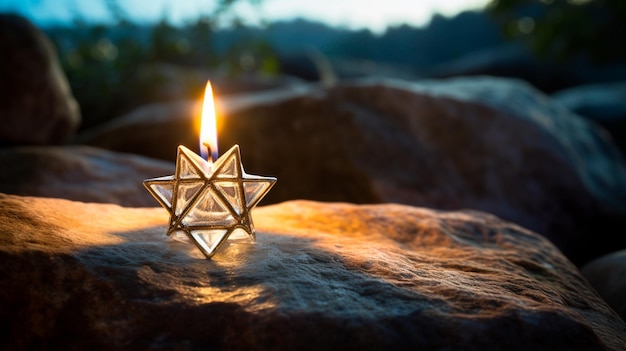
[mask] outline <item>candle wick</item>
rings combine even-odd
[[[205,156],[208,162],[210,159],[210,161],[215,162],[216,160],[216,155],[214,155],[213,151],[210,144],[206,142],[202,142],[202,146],[207,149],[202,151],[206,152]]]

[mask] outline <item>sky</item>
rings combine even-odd
[[[483,7],[490,0],[311,0],[262,0],[259,5],[251,5],[249,1],[242,1],[234,10],[247,24],[258,24],[261,20],[271,21],[303,18],[320,21],[332,25],[355,29],[367,28],[375,32],[382,32],[387,26],[405,23],[416,26],[426,25],[433,14],[438,13],[449,17],[467,9],[475,9]],[[42,25],[58,22],[68,22],[77,16],[87,20],[102,21],[110,20],[110,15],[105,4],[106,0],[0,0],[0,11],[5,12],[11,11],[17,12]],[[118,0],[117,4],[133,19],[142,22],[156,21],[164,17],[173,23],[181,24],[194,19],[201,13],[210,13],[213,8],[216,0]]]

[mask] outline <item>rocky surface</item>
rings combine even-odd
[[[141,182],[147,178],[173,174],[175,167],[173,163],[148,158],[136,155],[118,153],[86,146],[25,146],[20,147],[0,149],[0,164],[5,166],[0,168],[0,192],[22,195],[63,198],[91,202],[113,203],[125,206],[154,206],[154,199],[147,193]]]
[[[191,67],[159,62],[145,62],[138,69],[139,80],[155,83],[150,87],[150,100],[162,102],[185,100],[197,95],[203,95],[207,80],[211,81],[214,87],[214,93],[222,95],[231,95],[281,88],[286,88],[299,85],[302,81],[292,76],[280,75],[269,76],[260,74],[248,73],[242,73],[235,76],[226,70]]]
[[[257,208],[254,212],[258,243],[238,243],[228,246],[210,261],[203,259],[191,243],[172,240],[166,236],[167,214],[160,208],[125,208],[108,204],[89,204],[64,200],[0,195],[0,326],[0,341],[2,349],[58,348],[65,349],[316,349],[414,349],[517,350],[540,349],[567,350],[622,350],[626,342],[625,323],[598,297],[575,267],[552,244],[539,235],[485,213],[465,211],[445,212],[399,205],[360,205],[298,201]]]
[[[584,78],[579,75],[580,70],[567,65],[559,64],[538,58],[536,54],[529,52],[528,48],[520,43],[513,43],[508,45],[498,46],[469,53],[447,62],[441,63],[427,70],[427,76],[436,79],[455,77],[480,76],[489,76],[515,78],[524,80],[543,92],[552,92],[580,84],[584,82]]]
[[[608,83],[578,86],[558,92],[552,95],[554,99],[575,113],[588,118],[601,125],[609,131],[622,151],[622,155],[626,155],[626,82],[614,82]]]
[[[240,144],[246,169],[262,174],[278,176],[279,182],[265,200],[275,202],[291,199],[306,199],[362,203],[391,202],[445,209],[472,208],[492,213],[545,235],[578,264],[626,244],[626,165],[604,130],[571,113],[525,83],[504,79],[473,78],[411,83],[394,80],[370,80],[324,88],[311,86],[247,96],[220,101],[219,137],[222,151],[236,143]],[[147,106],[98,129],[81,135],[77,142],[171,160],[179,143],[197,150],[197,134],[193,118],[198,115],[197,102]]]
[[[507,44],[470,52],[448,61],[443,61],[422,71],[423,76],[435,79],[454,77],[485,76],[514,78],[524,80],[541,91],[550,94],[566,89],[589,85],[601,84],[608,84],[626,80],[626,66],[623,62],[615,61],[611,63],[607,62],[592,62],[581,57],[567,61],[558,61],[539,56],[531,50],[522,42],[511,42]]]
[[[0,14],[0,121],[3,125],[0,129],[0,144],[9,145],[42,144],[60,144],[66,142],[80,124],[80,113],[78,105],[73,97],[67,80],[59,64],[54,47],[50,41],[42,32],[26,19],[15,15]]]
[[[585,265],[582,269],[582,273],[585,277],[599,294],[625,321],[626,319],[626,250],[621,250],[596,259]]]
[[[199,125],[196,121],[200,115],[202,106],[199,102],[172,102],[147,105],[119,118],[113,120],[99,127],[82,132],[73,139],[72,144],[85,144],[116,151],[138,154],[173,162],[175,161],[177,146],[181,144],[188,146],[194,150],[198,150],[198,137]],[[141,133],[136,132],[141,129]]]

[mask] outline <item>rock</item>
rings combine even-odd
[[[31,198],[1,195],[0,200],[0,284],[1,346],[6,349],[56,348],[63,349],[308,349],[451,349],[482,350],[490,349],[621,350],[626,343],[625,323],[600,299],[573,265],[546,238],[485,213],[467,211],[447,212],[397,205],[359,205],[297,201],[254,209],[258,243],[232,243],[210,261],[203,258],[191,243],[171,240],[165,234],[168,218],[163,209],[125,208],[116,205],[90,204],[55,199]]]
[[[73,139],[73,144],[85,144],[122,152],[135,153],[155,158],[171,161],[175,160],[177,146],[182,144],[194,150],[198,149],[198,134],[202,103],[198,101],[181,101],[149,104],[102,125],[82,132]],[[216,105],[220,133],[224,130],[225,117],[234,111],[249,110],[268,104],[273,105],[289,99],[303,97],[312,92],[311,86],[295,85],[287,89],[271,90],[253,94],[247,94],[228,97],[222,101],[217,100]],[[225,150],[231,146],[220,142],[221,150]],[[140,127],[141,133],[136,132]]]
[[[626,295],[626,250],[621,250],[596,259],[585,265],[582,269],[582,274],[591,284],[598,294],[626,321],[626,301],[624,298]]]
[[[193,102],[179,102],[151,104],[137,109],[126,115],[108,122],[98,127],[90,129],[80,133],[71,141],[75,144],[85,144],[121,152],[133,153],[174,162],[178,145],[183,144],[197,151],[199,145],[198,134],[194,135],[194,131],[199,130],[199,120],[202,108],[201,103]],[[141,129],[141,133],[136,132]]]
[[[588,118],[604,127],[613,136],[623,155],[626,155],[626,82],[609,83],[578,86],[555,93],[552,97],[571,111],[577,114]]]
[[[375,77],[383,77],[408,80],[414,80],[424,78],[417,73],[415,68],[407,65],[362,59],[340,57],[336,57],[331,60],[333,68],[340,80],[350,80]]]
[[[35,146],[0,149],[0,161],[5,167],[0,168],[0,192],[22,195],[63,198],[91,202],[115,203],[124,206],[154,206],[154,201],[141,184],[144,179],[161,175],[174,174],[174,163],[151,159],[135,155],[118,153],[86,146],[47,147]]]
[[[577,74],[578,70],[573,70],[571,65],[560,64],[539,58],[528,50],[523,44],[515,43],[472,52],[450,61],[441,63],[424,72],[425,76],[436,79],[455,77],[482,76],[490,76],[522,79],[528,82],[541,91],[548,93],[578,85],[584,82],[583,77]]]
[[[541,91],[547,93],[552,93],[582,85],[597,84],[603,84],[622,81],[626,80],[626,66],[625,62],[602,63],[594,62],[584,55],[575,57],[559,62],[546,57],[541,57],[530,51],[522,42],[517,42],[469,52],[454,59],[440,63],[423,71],[423,76],[433,79],[456,77],[487,76],[522,79]]]
[[[626,245],[626,165],[604,130],[571,113],[528,85],[519,81],[483,78],[410,83],[394,80],[375,80],[342,84],[332,88],[305,87],[287,91],[269,92],[221,101],[219,131],[220,146],[223,151],[235,143],[240,144],[246,169],[261,174],[277,176],[280,181],[265,200],[271,203],[294,199],[367,203],[390,202],[446,209],[470,208],[489,212],[547,236],[575,263],[579,264]],[[178,143],[197,150],[197,133],[193,123],[195,102],[145,107],[82,136],[79,142],[125,152],[137,152],[172,161]]]
[[[80,123],[80,111],[77,103],[72,95],[68,82],[59,64],[54,47],[50,41],[42,32],[26,19],[15,15],[0,14],[0,76],[0,121],[2,125],[0,132],[0,144],[9,145],[44,144],[64,144],[74,132]]]
[[[314,48],[310,47],[303,50],[299,50],[290,54],[283,54],[278,57],[278,62],[280,67],[280,71],[288,75],[296,77],[305,81],[317,81],[325,85],[331,85],[336,83],[337,75],[329,58],[320,51]]]
[[[218,69],[212,70],[202,68],[182,66],[168,63],[154,62],[146,62],[138,68],[139,81],[151,82],[150,91],[146,92],[151,101],[159,101],[159,102],[184,100],[194,96],[203,94],[207,80],[211,80],[216,94],[223,95],[239,94],[281,88],[288,88],[302,84],[302,81],[294,77],[279,75],[265,75],[249,72],[234,76],[225,70]]]

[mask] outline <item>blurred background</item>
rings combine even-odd
[[[414,80],[473,75],[486,75],[521,78],[546,93],[558,97],[574,111],[596,120],[614,134],[623,151],[626,88],[618,83],[626,80],[626,48],[622,37],[626,21],[626,0],[424,0],[420,1],[390,0],[364,3],[354,0],[317,1],[293,0],[5,0],[0,2],[0,12],[21,14],[42,28],[56,46],[61,62],[82,112],[82,131],[150,102],[198,98],[207,79],[215,80],[217,93],[221,95],[235,94],[300,81],[329,84],[365,76],[382,76]],[[584,98],[570,93],[571,89],[583,87]],[[593,96],[606,100],[597,108]],[[602,91],[588,91],[602,84]]]

